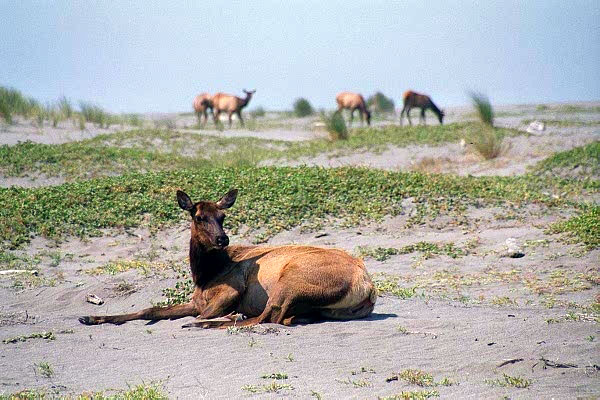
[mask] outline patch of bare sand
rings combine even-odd
[[[65,393],[120,387],[154,380],[163,382],[170,397],[220,399],[266,396],[252,395],[241,388],[247,385],[262,385],[272,383],[261,375],[282,372],[290,377],[283,382],[295,388],[268,396],[278,398],[309,398],[314,390],[325,398],[373,398],[405,391],[426,389],[399,381],[386,382],[386,378],[406,368],[417,368],[432,374],[437,382],[446,376],[459,385],[436,387],[442,398],[555,397],[594,396],[600,394],[598,375],[598,324],[587,319],[573,320],[566,319],[567,303],[589,304],[598,294],[598,281],[580,289],[571,281],[551,281],[552,270],[570,274],[595,272],[599,251],[583,252],[577,247],[557,241],[557,236],[545,234],[543,227],[557,218],[533,206],[507,217],[501,208],[469,209],[469,223],[458,224],[447,217],[419,227],[405,228],[411,207],[407,202],[406,214],[379,223],[351,229],[328,228],[316,233],[300,229],[279,233],[269,244],[301,243],[337,247],[352,251],[358,246],[400,247],[420,241],[451,242],[468,250],[468,255],[454,259],[444,255],[425,258],[419,253],[396,255],[385,261],[366,260],[367,269],[378,278],[384,273],[398,277],[403,288],[419,284],[418,295],[405,301],[382,293],[373,314],[367,319],[345,322],[330,321],[295,327],[274,326],[270,334],[251,333],[231,334],[223,330],[183,330],[179,327],[188,319],[148,324],[139,320],[119,326],[81,326],[76,318],[81,315],[127,312],[143,308],[162,300],[161,289],[175,284],[177,272],[167,270],[145,276],[133,270],[114,275],[90,275],[82,272],[116,259],[186,260],[189,233],[187,223],[161,231],[155,237],[142,229],[106,235],[86,241],[70,240],[55,247],[48,241],[36,241],[28,250],[30,255],[49,250],[71,255],[52,268],[44,258],[39,268],[46,277],[61,275],[55,286],[15,290],[12,286],[15,278],[2,277],[0,292],[0,316],[7,322],[2,328],[2,338],[42,331],[73,329],[73,333],[56,333],[56,340],[34,339],[14,344],[1,344],[2,391],[12,392],[26,388],[54,387]],[[502,373],[532,379],[528,389],[492,386],[486,380],[504,379]],[[516,259],[501,257],[505,242],[510,236],[524,245],[525,257]],[[46,379],[35,372],[34,363],[49,361],[56,374]],[[578,365],[568,369],[544,368],[540,358]],[[95,293],[107,301],[99,307],[85,302],[86,293]],[[564,287],[567,291],[553,294],[556,303],[552,309],[542,303],[551,293]],[[537,295],[534,277],[553,284]],[[119,292],[119,284],[125,281],[134,287],[132,292]],[[524,359],[512,364],[498,366],[509,359]],[[583,314],[581,309],[571,308],[576,315]],[[493,302],[506,297],[509,301]]]

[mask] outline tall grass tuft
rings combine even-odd
[[[73,108],[71,103],[69,99],[64,96],[63,96],[58,100],[57,105],[57,107],[61,114],[67,119],[71,119],[73,115]]]
[[[481,122],[490,127],[493,127],[494,117],[493,109],[491,104],[488,98],[484,94],[477,92],[471,92],[470,96],[478,116]]]
[[[91,103],[84,102],[80,102],[80,107],[81,113],[86,120],[86,121],[94,123],[101,128],[108,125],[110,123],[109,121],[110,115],[99,106],[95,105]]]
[[[478,129],[473,130],[470,136],[472,147],[476,152],[486,160],[494,159],[507,151],[511,147],[504,142],[504,137],[500,131],[492,127],[486,126],[485,125]]]
[[[303,98],[299,98],[294,101],[293,108],[295,116],[300,117],[304,117],[312,115],[314,113],[314,109],[313,108],[307,99]]]
[[[12,124],[14,115],[21,115],[25,117],[28,117],[32,115],[37,107],[39,107],[39,103],[34,99],[22,95],[21,92],[15,89],[0,86],[0,114],[7,123]]]
[[[509,146],[504,143],[504,136],[500,130],[494,128],[493,124],[494,114],[492,106],[488,98],[483,93],[471,92],[470,97],[481,122],[481,128],[472,130],[470,136],[472,147],[480,156],[487,160],[496,158],[508,150]]]
[[[330,114],[327,114],[324,112],[321,113],[321,118],[329,134],[331,140],[348,140],[348,130],[342,114],[340,111],[336,111]]]

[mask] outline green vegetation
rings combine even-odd
[[[168,397],[158,385],[149,385],[141,384],[126,390],[121,390],[114,393],[107,394],[102,392],[85,392],[81,394],[72,396],[60,396],[58,391],[53,392],[49,392],[45,390],[38,390],[28,389],[12,394],[0,394],[0,400],[45,400],[58,399],[81,400],[168,400]]]
[[[472,145],[472,148],[486,160],[492,159],[498,157],[509,148],[503,143],[504,137],[504,132],[494,128],[494,112],[491,104],[488,98],[481,93],[472,92],[470,96],[478,117],[482,125],[481,129],[475,130],[469,136],[469,140]]]
[[[49,331],[48,332],[44,332],[34,333],[27,335],[22,335],[5,339],[2,342],[6,344],[11,343],[24,342],[28,340],[29,339],[41,338],[42,339],[53,340],[57,339],[53,332]]]
[[[272,141],[253,138],[228,138],[204,136],[170,130],[142,129],[103,135],[82,141],[53,145],[39,144],[27,142],[11,146],[0,146],[0,172],[7,176],[15,176],[38,173],[48,176],[59,176],[69,180],[127,173],[188,168],[195,168],[201,165],[226,166],[251,166],[268,159],[291,159],[325,153],[335,156],[364,149],[378,151],[393,145],[404,146],[415,143],[438,144],[455,141],[476,133],[482,126],[472,123],[442,126],[401,128],[396,126],[356,129],[350,133],[347,140],[334,141],[323,139],[300,142]],[[520,134],[519,131],[501,129],[499,134],[506,135]]]
[[[426,390],[422,391],[403,391],[397,394],[392,395],[378,398],[380,400],[424,400],[429,399],[435,397],[439,397],[439,392],[435,390]]]
[[[485,95],[481,93],[474,92],[470,94],[473,105],[478,116],[481,122],[489,127],[493,127],[494,123],[494,114],[492,106],[489,100]]]
[[[398,378],[399,378],[407,382],[407,383],[425,387],[435,386],[434,379],[432,375],[424,371],[415,369],[407,369],[402,371],[398,374]]]
[[[393,113],[395,108],[394,101],[390,98],[386,97],[382,92],[377,92],[371,96],[367,99],[367,103],[368,107],[377,112],[382,113]]]
[[[329,133],[329,136],[332,141],[347,140],[349,135],[347,126],[344,120],[343,115],[340,111],[336,111],[328,114],[324,112],[321,113],[321,119],[325,126],[326,131]]]
[[[241,192],[238,202],[226,221],[226,228],[235,234],[242,225],[263,230],[263,240],[281,231],[329,217],[338,218],[343,225],[352,226],[380,219],[387,215],[395,216],[402,212],[401,199],[412,197],[417,204],[416,214],[409,219],[409,224],[422,223],[442,213],[461,214],[470,205],[543,203],[548,207],[570,204],[566,199],[552,198],[545,190],[558,191],[568,194],[580,192],[586,186],[580,182],[537,178],[528,176],[512,177],[460,177],[449,175],[425,175],[417,173],[401,173],[361,168],[326,169],[305,167],[221,168],[199,167],[191,170],[131,174],[39,188],[0,188],[0,242],[13,248],[29,241],[33,235],[42,235],[49,238],[60,239],[66,235],[87,236],[99,235],[104,228],[126,228],[144,225],[156,229],[175,223],[186,217],[176,205],[174,195],[177,189],[184,188],[196,199],[217,199],[231,187],[239,187]]]
[[[582,243],[589,249],[594,249],[600,247],[600,206],[595,205],[591,205],[582,209],[581,213],[564,221],[551,225],[550,230],[553,233],[566,233],[571,240],[569,241]]]
[[[578,176],[585,179],[597,179],[600,175],[600,141],[596,141],[584,146],[576,147],[570,150],[558,152],[536,164],[531,171],[536,174],[545,174],[553,176],[557,175],[562,176],[566,174],[570,176],[575,168],[579,168]]]
[[[53,376],[54,375],[54,371],[52,367],[48,362],[44,361],[41,362],[37,364],[36,363],[37,371],[37,372],[41,374],[44,377],[49,378]]]
[[[23,96],[21,92],[15,89],[0,86],[0,116],[9,124],[13,124],[13,115],[20,115],[27,118],[38,112],[42,108],[38,102],[34,99],[29,97]]]
[[[270,384],[266,385],[246,385],[242,387],[242,389],[251,393],[277,393],[282,390],[294,390],[293,386],[289,384],[281,384],[274,381]]]
[[[517,388],[526,388],[530,386],[532,382],[532,380],[521,377],[515,377],[508,375],[504,373],[503,375],[503,379],[487,380],[486,379],[485,383],[492,386],[496,386],[507,387],[509,386]]]
[[[430,258],[434,255],[438,255],[443,254],[455,258],[466,255],[466,251],[457,247],[452,243],[441,244],[426,242],[417,242],[417,243],[405,246],[399,249],[395,248],[372,247],[358,246],[355,251],[359,257],[370,257],[378,261],[384,261],[388,259],[393,255],[404,254],[409,254],[415,252],[423,252],[425,258]]]
[[[399,285],[398,280],[390,275],[381,273],[382,274],[374,274],[372,277],[373,282],[378,291],[378,292],[395,296],[401,299],[407,299],[413,297],[416,293],[416,288],[414,287],[406,288]]]
[[[298,117],[304,117],[312,115],[314,113],[314,109],[313,108],[307,99],[303,98],[299,98],[294,101],[293,106],[293,111],[295,116]]]
[[[251,118],[255,118],[264,117],[266,114],[264,107],[260,106],[257,107],[249,111],[249,116],[250,114]]]

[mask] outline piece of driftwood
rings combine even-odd
[[[525,359],[521,358],[516,358],[514,359],[506,360],[501,363],[496,367],[499,368],[506,365],[511,364],[512,364],[523,361]]]
[[[28,270],[16,269],[12,269],[10,270],[6,270],[0,271],[0,275],[20,274],[21,273],[28,273],[35,276],[39,275],[37,270]]]

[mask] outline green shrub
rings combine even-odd
[[[304,98],[299,98],[297,99],[296,99],[293,105],[294,115],[298,117],[304,117],[312,115],[314,112],[314,110],[310,103]]]
[[[394,112],[395,106],[394,101],[390,98],[386,97],[382,92],[376,92],[373,96],[369,97],[367,101],[367,105],[373,110],[379,112]]]

